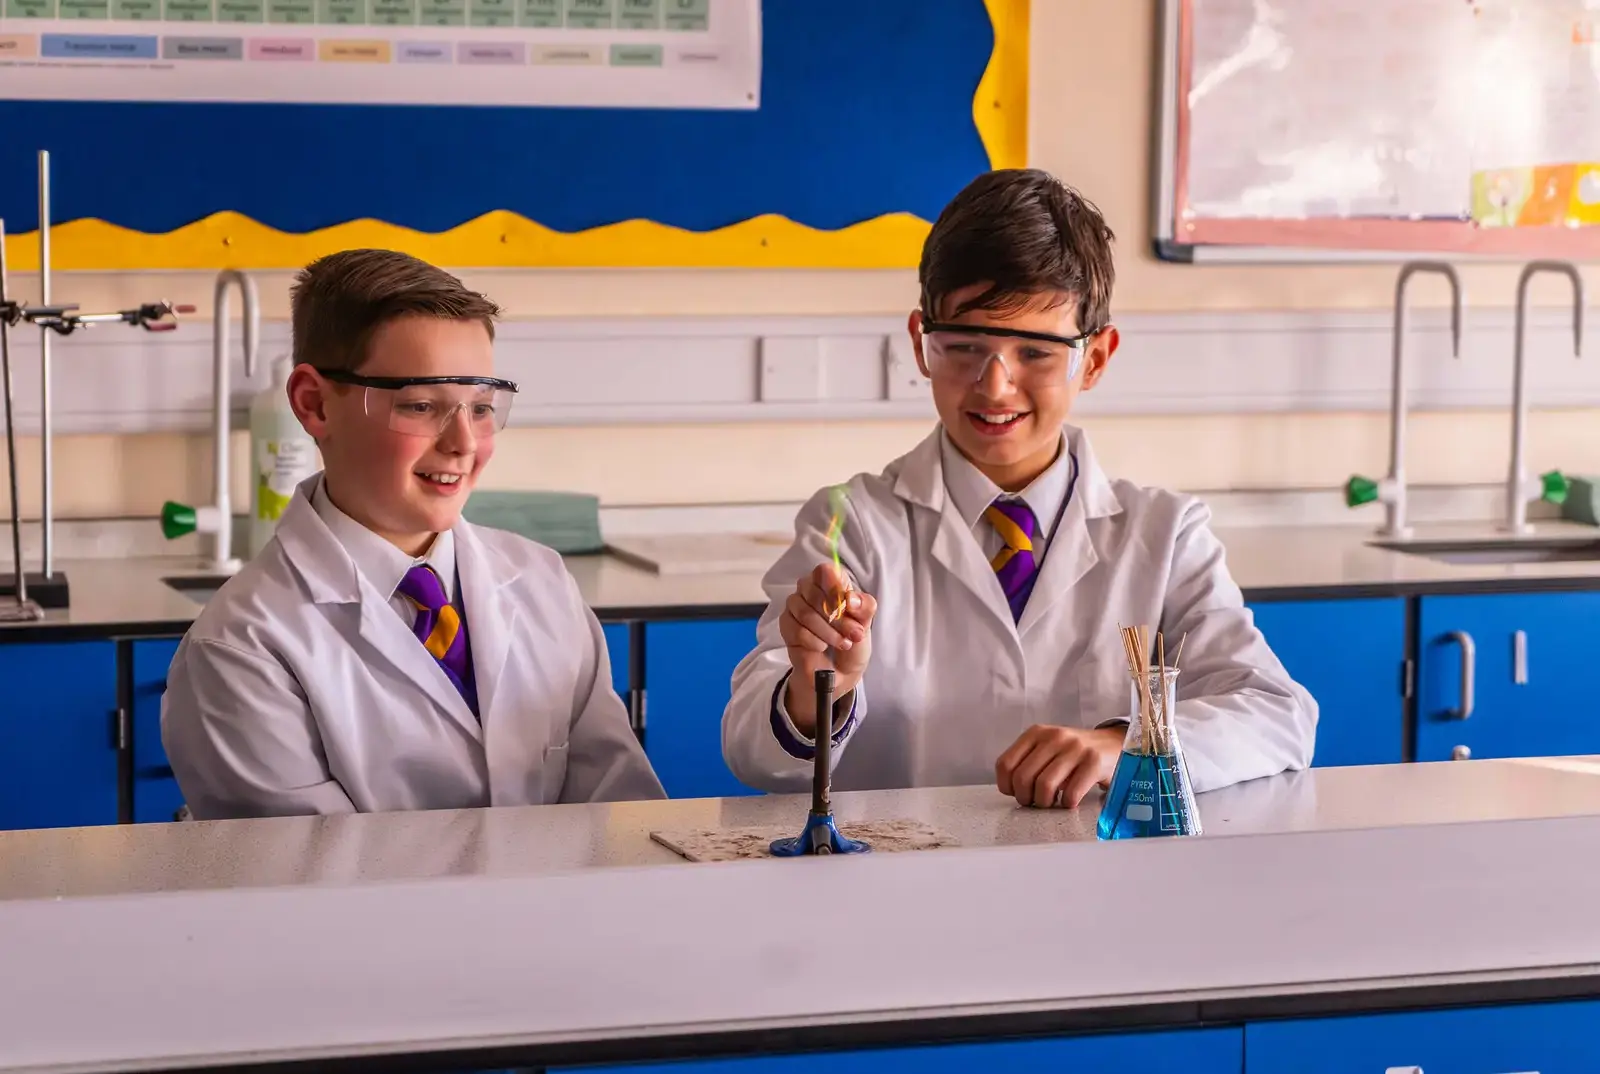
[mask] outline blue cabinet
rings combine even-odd
[[[1070,1074],[1126,1074],[1130,1071],[1181,1071],[1185,1074],[1239,1074],[1244,1068],[1244,1033],[1240,1028],[1218,1028],[948,1044],[789,1055],[771,1055],[605,1067],[564,1068],[594,1074],[779,1074],[971,1074],[977,1072],[1020,1070]]]
[[[1404,664],[1406,653],[1406,600],[1395,598],[1278,602],[1251,604],[1256,624],[1290,675],[1309,691],[1320,707],[1313,765],[1326,766],[1390,763],[1404,760]]]
[[[0,645],[0,677],[6,701],[0,707],[0,829],[14,829],[109,824],[118,820],[118,784],[116,646],[112,641]]]
[[[1245,1027],[1246,1074],[1414,1074],[1512,1074],[1517,1071],[1544,1074],[1589,1074],[1600,1069],[1600,1035],[1593,1032],[1600,1015],[1600,1002],[1582,1001],[1504,1007],[1424,1011],[1259,1023]]]
[[[729,698],[732,671],[755,644],[756,619],[655,622],[645,627],[646,751],[670,798],[686,798],[743,796],[757,793],[736,780],[724,762],[721,747],[721,716]]]
[[[1593,640],[1600,621],[1600,592],[1422,597],[1419,603],[1419,673],[1416,759],[1423,761],[1472,758],[1600,753],[1600,716],[1586,678],[1594,654]]]
[[[610,666],[612,687],[626,705],[630,686],[629,677],[629,661],[630,657],[629,628],[626,623],[610,623],[602,625]]]
[[[132,676],[131,682],[133,798],[133,821],[138,822],[171,822],[184,797],[173,775],[162,743],[160,726],[161,704],[166,685],[168,670],[180,639],[164,638],[133,642],[131,646]]]

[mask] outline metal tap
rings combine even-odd
[[[1511,454],[1506,489],[1507,502],[1504,529],[1513,534],[1526,534],[1531,528],[1526,521],[1527,505],[1530,500],[1539,499],[1559,503],[1565,500],[1568,489],[1567,479],[1557,470],[1541,475],[1538,483],[1529,482],[1524,472],[1524,448],[1527,407],[1525,392],[1525,339],[1528,289],[1532,277],[1544,271],[1564,276],[1571,282],[1573,296],[1572,321],[1574,356],[1581,357],[1584,298],[1583,281],[1578,269],[1572,263],[1556,261],[1534,261],[1526,264],[1519,276],[1516,301]]]
[[[220,573],[230,573],[240,566],[231,554],[232,518],[229,487],[231,478],[229,449],[231,406],[229,364],[231,304],[230,287],[235,284],[241,292],[245,370],[247,376],[254,376],[260,324],[257,288],[252,278],[239,270],[224,270],[216,277],[213,305],[213,385],[214,490],[210,516],[214,528],[212,568]]]
[[[1407,497],[1405,466],[1407,385],[1404,342],[1407,322],[1405,298],[1408,282],[1417,272],[1442,275],[1450,284],[1452,295],[1451,317],[1452,355],[1459,359],[1462,330],[1463,291],[1457,271],[1447,263],[1432,261],[1414,261],[1403,264],[1396,282],[1393,322],[1392,377],[1390,424],[1390,463],[1387,477],[1379,483],[1358,475],[1350,478],[1346,486],[1347,505],[1353,507],[1376,500],[1385,504],[1386,516],[1380,535],[1397,538],[1410,536],[1406,513]]]

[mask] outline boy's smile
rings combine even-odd
[[[951,316],[962,304],[990,289],[984,281],[950,294],[942,303],[940,330],[925,332],[921,311],[912,313],[908,324],[920,369],[930,379],[936,410],[955,447],[1002,490],[1021,491],[1052,464],[1059,450],[1062,427],[1079,392],[1093,387],[1117,345],[1117,331],[1109,326],[1072,348],[1046,338],[1076,339],[1084,335],[1076,323],[1078,303],[1074,295],[1054,292],[1019,297],[1002,309],[973,309]],[[969,337],[959,332],[964,326],[976,329]]]
[[[481,417],[485,408],[493,410],[494,393],[472,384],[428,384],[394,390],[331,382],[303,367],[294,374],[302,383],[290,389],[305,393],[312,419],[308,426],[322,449],[329,498],[347,514],[413,556],[425,553],[436,535],[452,528],[494,449],[494,423]],[[482,322],[408,314],[385,322],[372,334],[359,375],[368,378],[493,377],[493,343]]]

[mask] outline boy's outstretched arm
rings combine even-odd
[[[762,580],[769,603],[758,623],[756,647],[736,667],[722,724],[723,755],[733,774],[748,786],[772,792],[797,792],[809,789],[815,760],[815,714],[808,709],[813,696],[807,676],[814,667],[835,666],[841,683],[834,707],[831,762],[836,765],[853,733],[867,714],[866,692],[861,681],[870,654],[876,580],[857,515],[846,501],[838,543],[839,565],[835,567],[829,533],[835,513],[828,489],[814,495],[797,513],[795,541]],[[830,594],[842,577],[848,589]],[[841,596],[846,605],[829,621]],[[791,697],[797,701],[796,712],[789,712]],[[795,691],[787,689],[798,678]]]

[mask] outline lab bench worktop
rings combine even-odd
[[[1205,836],[1109,844],[1093,840],[1097,797],[1075,812],[1022,810],[988,787],[839,794],[840,819],[920,819],[957,838],[954,848],[827,859],[689,864],[648,839],[650,831],[752,825],[800,826],[808,800],[796,796],[159,825],[0,834],[0,948],[20,971],[0,977],[0,1069],[120,1069],[441,1053],[470,1070],[475,1049],[515,1049],[517,1064],[621,1060],[1106,1027],[1196,1026],[1285,1014],[1479,1002],[1600,994],[1600,932],[1591,927],[1600,869],[1582,849],[1600,838],[1600,759],[1565,758],[1314,770],[1247,783],[1199,797]]]
[[[1448,562],[1426,555],[1378,546],[1369,527],[1275,526],[1218,530],[1234,580],[1251,600],[1303,599],[1466,592],[1600,589],[1600,530],[1571,523],[1540,523],[1531,539],[1557,539],[1591,547],[1539,563]],[[0,625],[0,641],[72,636],[87,637],[180,634],[199,613],[203,602],[172,587],[164,579],[203,576],[205,571],[191,558],[66,559],[57,564],[71,582],[71,608],[47,611],[42,621]],[[766,606],[760,572],[705,570],[657,573],[609,553],[569,557],[566,561],[588,603],[603,621],[755,616]],[[1505,539],[1488,524],[1418,526],[1413,541]],[[776,560],[784,544],[762,542]]]
[[[650,838],[651,833],[770,826],[799,830],[810,798],[791,794],[749,797],[431,811],[341,816],[0,831],[0,906],[10,900],[304,885],[339,887],[369,883],[445,878],[507,879],[617,867],[684,865],[684,858]],[[1241,784],[1198,796],[1206,836],[1238,835],[1600,815],[1600,758],[1564,757],[1453,763],[1313,769]],[[925,823],[965,848],[1093,842],[1101,796],[1096,790],[1078,810],[1023,809],[992,786],[838,793],[832,797],[839,822],[896,819]]]

